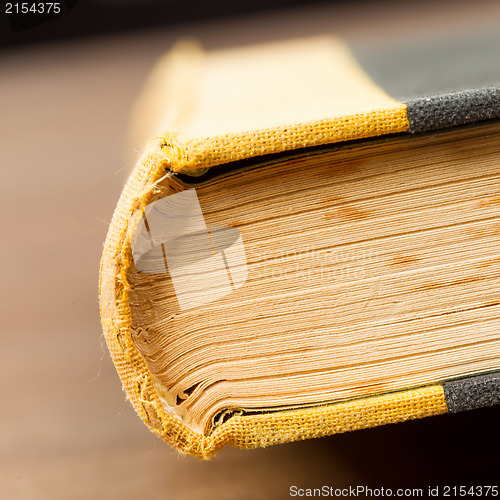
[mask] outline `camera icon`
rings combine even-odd
[[[169,274],[176,294],[180,309],[185,310],[207,304],[228,295],[242,286],[248,278],[247,263],[242,238],[238,229],[226,226],[207,226],[201,208],[195,188],[189,189],[166,197],[147,205],[132,239],[132,255],[137,270],[144,273]]]

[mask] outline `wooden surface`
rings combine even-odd
[[[455,416],[445,416],[317,440],[251,451],[226,448],[208,464],[176,454],[147,430],[128,404],[104,344],[98,316],[97,279],[100,254],[108,223],[127,174],[133,152],[126,148],[127,122],[132,102],[154,60],[181,34],[198,35],[208,48],[331,30],[367,37],[373,29],[390,25],[386,17],[370,7],[356,17],[342,9],[322,8],[301,15],[271,16],[209,26],[178,27],[174,30],[24,49],[0,54],[0,152],[2,164],[0,188],[3,226],[1,252],[2,257],[0,378],[2,399],[0,410],[0,499],[113,499],[117,498],[176,499],[288,498],[290,485],[305,487],[373,485],[386,487],[490,482],[500,463],[499,408],[492,408]],[[439,5],[429,16],[435,26],[447,19],[447,10]],[[470,9],[463,6],[452,11],[456,23],[466,23]],[[498,14],[498,5],[487,3],[479,12],[486,17]],[[426,18],[420,10],[404,19]],[[404,23],[396,28],[405,31]]]

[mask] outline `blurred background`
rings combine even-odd
[[[305,488],[365,486],[386,488],[498,484],[500,463],[500,407],[453,415],[448,415],[321,439],[249,451],[225,448],[210,463],[179,455],[149,432],[127,402],[106,348],[99,321],[97,286],[100,255],[113,210],[136,154],[127,140],[131,107],[156,59],[182,36],[196,37],[208,49],[334,32],[350,40],[377,40],[389,33],[404,40],[436,32],[469,30],[500,19],[500,1],[339,2],[291,0],[253,1],[66,0],[59,15],[48,17],[39,25],[40,18],[0,15],[0,199],[3,224],[1,247],[2,257],[0,378],[2,399],[0,409],[0,499],[14,499],[247,499],[288,499],[291,485]]]

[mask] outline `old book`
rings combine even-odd
[[[498,35],[482,34],[466,44],[475,50],[463,51],[458,41],[432,61],[426,44],[406,50],[351,48],[336,38],[323,37],[205,53],[191,44],[182,44],[161,60],[137,105],[135,141],[150,139],[124,190],[111,223],[101,265],[100,301],[103,327],[114,362],[133,406],[152,430],[181,451],[208,458],[225,444],[250,448],[499,403],[500,391],[500,66],[486,56],[500,41]],[[463,71],[474,65],[474,76]]]

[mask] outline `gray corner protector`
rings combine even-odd
[[[409,133],[415,133],[474,123],[486,120],[500,118],[500,87],[489,87],[479,89],[465,90],[426,97],[420,97],[402,100],[407,106],[407,116],[410,124]]]
[[[497,405],[500,404],[500,372],[496,372],[455,380],[447,381],[442,384],[444,392],[449,413],[456,413],[461,411]]]

